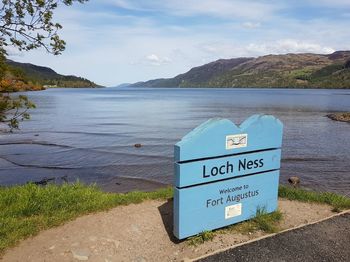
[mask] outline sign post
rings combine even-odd
[[[254,217],[259,209],[269,213],[277,210],[277,205],[283,124],[273,116],[263,115],[253,115],[242,123],[239,127],[227,119],[211,119],[196,128],[184,137],[175,146],[175,181],[174,204],[174,234],[179,240],[209,230],[215,229],[243,221]]]

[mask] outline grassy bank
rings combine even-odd
[[[309,191],[302,189],[298,188],[294,188],[280,185],[279,190],[279,197],[291,200],[295,200],[305,202],[312,202],[316,203],[327,204],[333,207],[333,211],[337,212],[343,210],[350,209],[350,198],[340,195],[334,193],[326,192],[319,192]]]
[[[94,212],[107,210],[120,205],[126,205],[134,203],[139,203],[145,200],[151,200],[158,199],[163,200],[171,198],[173,194],[172,188],[166,188],[153,192],[132,192],[125,194],[119,194],[105,193],[94,186],[88,186],[78,183],[74,184],[65,184],[61,186],[54,185],[50,185],[43,187],[30,184],[6,188],[7,187],[0,187],[0,253],[20,240],[36,234],[40,231],[49,228],[60,225],[79,216]],[[294,200],[329,204],[337,211],[341,209],[350,209],[350,198],[345,197],[330,193],[318,193],[282,186],[280,186],[279,195],[280,197]],[[244,232],[250,232],[253,230],[262,230],[268,232],[277,232],[276,224],[281,218],[281,214],[277,212],[270,214],[265,214],[259,211],[255,219],[229,227],[227,232],[233,231]],[[210,240],[213,236],[213,232],[206,232],[201,238],[205,240]]]
[[[79,216],[93,212],[106,210],[121,205],[126,205],[134,203],[139,203],[145,200],[152,199],[166,199],[171,198],[173,193],[171,187],[148,193],[142,192],[133,192],[126,194],[111,194],[100,191],[97,187],[84,185],[77,183],[75,184],[66,184],[61,186],[51,185],[44,187],[37,186],[32,184],[7,188],[0,188],[0,253],[2,253],[6,248],[15,244],[20,240],[36,234],[42,230],[62,224]]]

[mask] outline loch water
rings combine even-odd
[[[255,89],[207,89],[203,88],[189,89],[167,88],[103,88],[99,89],[50,89],[43,91],[25,93],[37,104],[37,109],[31,111],[32,119],[21,124],[21,130],[8,134],[0,134],[0,185],[24,184],[29,181],[39,181],[45,178],[66,176],[69,181],[79,180],[88,183],[104,183],[115,177],[139,178],[168,184],[173,182],[173,145],[194,128],[209,118],[218,117],[227,118],[238,124],[253,114],[271,114],[280,119],[284,124],[281,173],[280,182],[286,183],[289,176],[300,176],[303,187],[324,191],[331,191],[343,194],[350,194],[350,124],[331,120],[324,116],[330,113],[340,111],[350,111],[350,90]],[[137,180],[140,188],[145,180]],[[143,145],[138,148],[133,146],[138,143]]]

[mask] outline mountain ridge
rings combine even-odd
[[[350,88],[350,51],[337,51],[331,54],[293,53],[278,55],[268,55],[257,57],[246,57],[227,59],[221,59],[199,66],[195,67],[184,73],[171,78],[155,79],[143,82],[139,82],[129,85],[132,87],[231,87],[292,88]]]
[[[67,87],[78,88],[83,87],[90,88],[101,87],[101,86],[85,78],[72,75],[63,75],[58,73],[49,67],[36,65],[31,63],[25,63],[17,62],[6,58],[6,64],[11,67],[15,69],[20,71],[23,78],[27,81],[29,81],[45,87]]]

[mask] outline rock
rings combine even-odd
[[[142,257],[139,257],[134,260],[132,261],[137,262],[146,262],[146,259]]]
[[[142,144],[138,143],[133,146],[137,148],[143,147],[142,146]]]
[[[98,238],[95,236],[89,236],[89,240],[93,242],[97,241]]]
[[[88,260],[90,255],[90,251],[87,249],[75,249],[71,250],[72,253],[74,258],[80,261],[86,261]]]
[[[131,225],[131,230],[132,232],[137,234],[141,234],[141,232],[138,226],[134,224]]]
[[[38,181],[36,181],[32,182],[36,185],[47,185],[49,182],[54,181],[57,179],[54,177],[50,178],[44,177],[42,180]]]
[[[332,120],[337,121],[346,122],[350,123],[350,112],[340,112],[338,113],[334,113],[326,115],[326,116]]]
[[[106,238],[102,238],[108,242],[112,243],[113,244],[115,249],[117,250],[118,249],[120,245],[120,241],[114,239]]]
[[[288,181],[288,182],[294,186],[295,187],[300,184],[300,178],[295,176],[293,176],[289,178]]]

